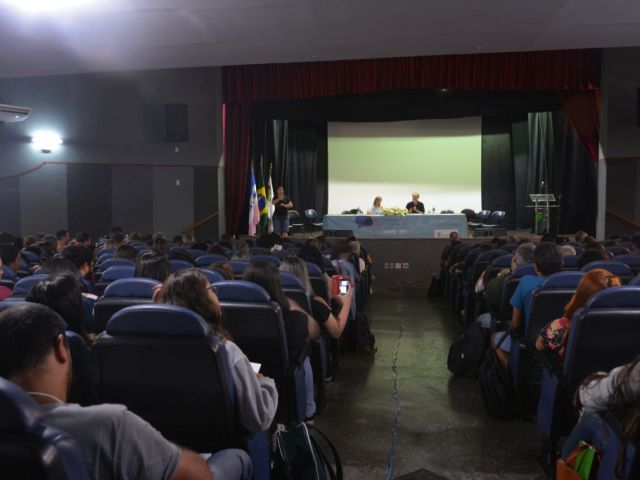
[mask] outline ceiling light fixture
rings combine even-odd
[[[32,12],[53,11],[61,9],[79,7],[94,1],[95,0],[0,0],[0,3],[5,3],[16,7],[26,11]]]
[[[34,147],[44,153],[50,153],[58,148],[63,142],[61,137],[55,133],[51,132],[43,131],[39,131],[34,133],[31,140]]]

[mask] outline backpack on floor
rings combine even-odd
[[[479,370],[479,375],[481,391],[484,406],[488,415],[493,418],[507,420],[512,420],[518,417],[518,403],[517,395],[508,370],[503,368],[497,356],[496,351],[505,339],[509,333],[507,332],[498,343],[495,349],[490,349],[486,352]]]
[[[368,317],[363,312],[358,312],[356,315],[351,333],[353,347],[357,353],[374,353],[378,350],[375,345],[375,337],[370,330]]]
[[[343,480],[343,475],[341,461],[336,449],[327,436],[314,427],[307,426],[304,422],[287,428],[280,426],[274,435],[271,478],[275,480],[296,480],[300,479],[319,480]],[[321,445],[325,445],[333,457],[333,462],[329,461],[329,456]]]
[[[455,376],[470,378],[476,378],[486,350],[488,341],[488,335],[487,331],[477,324],[474,324],[455,342],[451,346],[448,354],[447,363],[448,368]]]

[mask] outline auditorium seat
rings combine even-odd
[[[40,281],[48,278],[48,274],[36,274],[21,279],[16,282],[13,288],[12,294],[8,299],[23,299],[29,292],[34,285]]]
[[[134,262],[130,260],[126,259],[118,258],[111,258],[105,260],[99,264],[99,271],[103,272],[112,267],[123,266],[127,266],[132,267],[134,266]]]
[[[170,267],[171,273],[174,273],[181,270],[193,268],[197,268],[193,264],[187,261],[183,260],[170,260]]]
[[[506,211],[495,211],[490,214],[487,220],[480,228],[499,228],[503,227],[504,222],[506,215]]]
[[[304,223],[303,223],[299,213],[297,210],[291,209],[287,211],[289,219],[289,230],[291,233],[302,232],[304,229]]]
[[[280,266],[281,262],[277,257],[272,255],[268,255],[256,254],[251,257],[250,262],[251,263],[258,261],[263,261],[268,262],[275,266],[277,268]]]
[[[544,366],[541,385],[541,393],[537,411],[537,425],[543,436],[543,449],[546,461],[550,465],[555,462],[558,439],[569,432],[576,420],[571,402],[573,394],[582,380],[592,373],[599,371],[608,371],[615,367],[632,361],[638,354],[638,340],[640,336],[640,287],[632,286],[623,286],[599,291],[591,297],[583,309],[577,311],[573,316],[563,363],[559,364],[553,354],[538,352],[538,357]]]
[[[290,251],[285,249],[281,250],[274,250],[273,255],[281,261],[288,257],[293,255],[294,254]]]
[[[219,273],[216,271],[211,270],[202,268],[200,268],[201,273],[206,277],[210,284],[211,284],[224,280],[223,276]]]
[[[293,274],[288,272],[280,271],[279,273],[283,291],[288,298],[294,301],[304,310],[309,314],[311,314],[311,308],[309,294],[305,291],[303,286],[299,279]]]
[[[561,317],[564,313],[564,308],[574,295],[578,285],[583,276],[583,272],[568,271],[555,273],[548,276],[539,287],[534,290],[532,294],[528,317],[525,327],[520,336],[513,341],[510,353],[509,366],[515,386],[519,390],[523,389],[527,383],[539,382],[540,376],[540,366],[532,357],[532,353],[535,352],[535,342],[543,327],[555,319]]]
[[[251,361],[262,364],[261,372],[275,380],[279,394],[279,401],[276,422],[288,424],[297,423],[303,420],[305,415],[305,400],[304,377],[302,366],[303,357],[290,360],[288,350],[281,307],[270,299],[269,294],[257,284],[241,280],[217,282],[214,286],[222,308],[224,326],[237,344]]]
[[[505,268],[511,268],[513,256],[512,254],[505,254],[492,259],[492,260],[488,267],[485,274],[484,281],[485,287],[490,280],[494,279],[501,270]]]
[[[129,278],[117,280],[107,286],[102,297],[97,300],[93,309],[94,319],[92,331],[97,333],[103,331],[107,323],[113,314],[126,307],[134,305],[152,303],[153,290],[155,286],[162,284],[158,281],[146,278]]]
[[[44,425],[42,411],[39,405],[22,389],[8,380],[0,377],[0,444],[0,468],[3,478],[42,478],[60,480],[66,479],[89,480],[89,476],[85,462],[73,438],[63,431]]]
[[[613,256],[624,255],[629,254],[629,249],[625,247],[621,246],[610,246],[606,248]]]
[[[108,285],[116,280],[128,278],[133,278],[135,273],[135,267],[131,264],[127,265],[122,265],[112,266],[106,269],[101,275],[95,277],[99,277],[99,279],[95,285],[95,291],[96,295],[101,296]]]
[[[189,253],[194,260],[206,254],[206,253],[204,250],[189,248],[185,250]]]
[[[128,307],[116,313],[107,324],[104,334],[98,337],[92,349],[93,373],[100,402],[124,404],[132,411],[146,420],[171,441],[199,452],[213,452],[230,447],[247,448],[247,441],[239,423],[234,402],[233,381],[228,367],[224,342],[210,332],[210,328],[200,316],[188,309],[172,305],[154,304]],[[263,435],[263,448],[267,448],[266,439]]]
[[[308,272],[311,284],[315,294],[316,295],[328,301],[330,298],[330,294],[326,279],[320,267],[315,264],[311,262],[305,262]]]
[[[518,285],[521,278],[526,275],[536,275],[534,264],[525,264],[518,267],[504,280],[501,297],[501,305],[499,317],[499,320],[510,320],[512,316],[512,307],[510,301]]]
[[[502,250],[492,250],[484,252],[477,256],[471,267],[467,270],[464,284],[463,301],[463,309],[466,313],[466,321],[470,322],[477,317],[481,309],[479,299],[476,299],[475,289],[475,285],[482,273],[486,271],[491,262],[496,258],[507,255],[507,252]]]
[[[213,264],[217,262],[224,261],[229,261],[229,258],[223,255],[219,254],[206,254],[199,257],[195,260],[197,266],[202,267],[208,267]]]
[[[252,246],[254,247],[250,247],[249,252],[250,250],[251,255],[269,255],[270,251],[266,248],[257,246]]]
[[[578,270],[577,265],[577,263],[580,257],[579,255],[567,255],[563,256],[563,270]]]
[[[489,218],[491,214],[491,210],[481,210],[475,215],[474,220],[473,222],[469,222],[469,227],[473,229],[477,228],[481,228],[484,223],[486,223]]]
[[[99,254],[97,258],[96,265],[100,265],[107,260],[113,259],[114,253],[108,252],[107,253],[103,253]]]
[[[627,283],[632,277],[630,268],[627,264],[619,262],[604,260],[606,261],[595,261],[588,264],[580,269],[584,272],[588,272],[595,269],[603,269],[608,271],[614,275],[620,277],[623,283]]]
[[[640,271],[640,254],[624,254],[620,255],[614,257],[611,261],[624,263],[630,267],[632,275],[637,275]]]
[[[234,277],[237,279],[240,279],[245,271],[249,264],[249,262],[237,260],[231,260],[230,263],[234,273]]]
[[[604,431],[600,429],[592,432],[593,438],[593,444],[596,445],[600,453],[600,464],[598,471],[597,480],[607,480],[611,479],[622,480],[637,480],[640,476],[640,468],[639,447],[637,441],[631,441],[626,444],[622,466],[622,476],[618,477],[616,474],[616,466],[620,457],[622,445],[622,433],[625,426],[619,412],[609,412],[601,413],[604,423]]]
[[[35,253],[27,250],[22,250],[20,253],[22,258],[27,261],[29,265],[40,264],[41,260],[39,256]]]

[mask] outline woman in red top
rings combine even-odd
[[[566,306],[562,317],[554,320],[548,324],[542,329],[540,334],[535,343],[536,349],[540,351],[547,350],[554,351],[561,359],[563,358],[571,324],[571,319],[573,315],[577,310],[585,305],[590,297],[597,292],[604,289],[621,285],[620,279],[604,269],[595,269],[586,273],[581,280],[571,300]]]

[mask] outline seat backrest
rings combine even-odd
[[[591,297],[584,308],[574,314],[567,344],[563,367],[569,391],[573,392],[577,386],[587,375],[600,370],[606,371],[629,362],[637,356],[640,337],[640,287],[631,286],[609,288],[598,292]]]
[[[296,210],[290,209],[288,212],[288,216],[290,220],[298,220],[300,216],[298,211]]]
[[[219,254],[207,254],[201,256],[196,259],[196,264],[200,267],[208,267],[213,264],[220,261],[229,261],[229,258],[223,255]]]
[[[73,439],[67,433],[42,425],[43,415],[39,405],[23,390],[11,382],[0,377],[0,449],[0,468],[3,478],[20,479],[40,478],[53,479],[71,479],[88,480],[89,477],[85,463]]]
[[[116,280],[123,279],[134,278],[135,268],[133,265],[119,265],[117,266],[112,266],[108,268],[102,273],[101,280],[103,282],[112,282]]]
[[[615,256],[629,254],[629,249],[625,247],[619,246],[611,246],[606,248],[608,251]]]
[[[191,256],[194,260],[206,254],[207,253],[203,250],[190,248],[186,250]]]
[[[625,264],[629,266],[632,274],[636,274],[640,273],[640,255],[636,254],[624,254],[613,257],[612,261],[616,262],[620,262]]]
[[[489,217],[488,222],[488,223],[493,224],[501,224],[504,220],[506,213],[505,211],[493,211]]]
[[[153,290],[157,285],[161,285],[161,283],[153,279],[136,277],[137,278],[124,278],[116,280],[108,285],[104,292],[104,298],[140,298],[151,299],[153,294]]]
[[[251,256],[250,264],[251,263],[258,261],[265,261],[270,263],[276,267],[277,268],[280,266],[281,262],[279,258],[275,256],[271,255],[264,255],[259,254]]]
[[[305,216],[308,220],[313,221],[318,215],[317,211],[313,209],[306,209],[304,212]]]
[[[630,281],[628,285],[631,286],[640,286],[640,275],[638,275]]]
[[[572,298],[583,275],[583,272],[558,272],[548,276],[540,286],[532,292],[532,295],[526,325],[525,340],[528,346],[532,347],[543,327],[553,320],[562,316],[566,305]]]
[[[172,273],[174,273],[178,271],[186,269],[195,268],[194,264],[184,260],[171,260],[170,263],[170,269]]]
[[[40,259],[39,255],[33,252],[27,250],[23,250],[19,253],[21,253],[22,258],[26,260],[29,264],[36,264],[40,263]]]
[[[490,262],[486,270],[484,281],[485,287],[491,279],[495,278],[500,271],[505,268],[510,268],[513,256],[514,255],[509,254],[505,254],[507,255],[502,255],[495,258]]]
[[[250,253],[253,255],[266,255],[270,254],[270,252],[267,248],[255,246],[254,247],[250,247]]]
[[[134,262],[130,260],[126,259],[118,258],[111,258],[105,260],[99,264],[99,270],[103,272],[107,270],[108,268],[116,266],[127,266],[134,267]]]
[[[116,313],[107,324],[105,332],[97,338],[91,351],[96,390],[101,402],[125,404],[131,410],[146,420],[170,440],[201,452],[207,452],[238,445],[239,439],[232,390],[232,385],[223,341],[211,334],[207,323],[199,316],[186,308],[170,305],[153,304],[128,307]]]
[[[624,462],[622,465],[622,476],[617,478],[616,471],[616,466],[618,462],[620,451],[622,447],[622,433],[624,429],[624,425],[621,418],[613,412],[600,413],[604,418],[604,429],[598,428],[594,431],[588,433],[584,439],[595,445],[599,445],[600,463],[598,470],[597,480],[607,480],[611,479],[630,480],[635,480],[640,478],[640,460],[638,456],[638,451],[639,447],[637,441],[631,441],[626,443],[624,454]]]
[[[563,269],[577,269],[577,263],[580,257],[579,255],[566,255],[564,256],[563,257]]]
[[[250,263],[246,261],[236,260],[231,260],[230,263],[236,278],[241,277],[244,272]]]
[[[491,211],[489,210],[480,210],[476,215],[476,220],[480,222],[485,222],[489,217],[491,213]]]
[[[588,272],[595,269],[603,269],[608,271],[614,275],[627,279],[631,278],[631,269],[627,264],[619,262],[604,260],[606,261],[597,261],[591,262],[583,267],[581,270],[584,272]]]
[[[12,297],[23,297],[27,295],[33,286],[41,280],[45,280],[48,276],[47,274],[36,274],[21,279],[16,282],[13,289]]]
[[[496,258],[507,255],[507,251],[497,250],[493,250],[481,253],[475,260],[471,274],[470,281],[475,284],[475,283],[483,272],[486,270],[495,257]]]
[[[296,276],[289,272],[280,271],[279,273],[283,290],[286,296],[290,299],[294,301],[309,314],[312,314],[309,294],[305,291],[303,286],[299,279]]]
[[[210,284],[211,284],[224,280],[223,276],[219,273],[216,271],[200,268],[201,273],[206,277]]]

